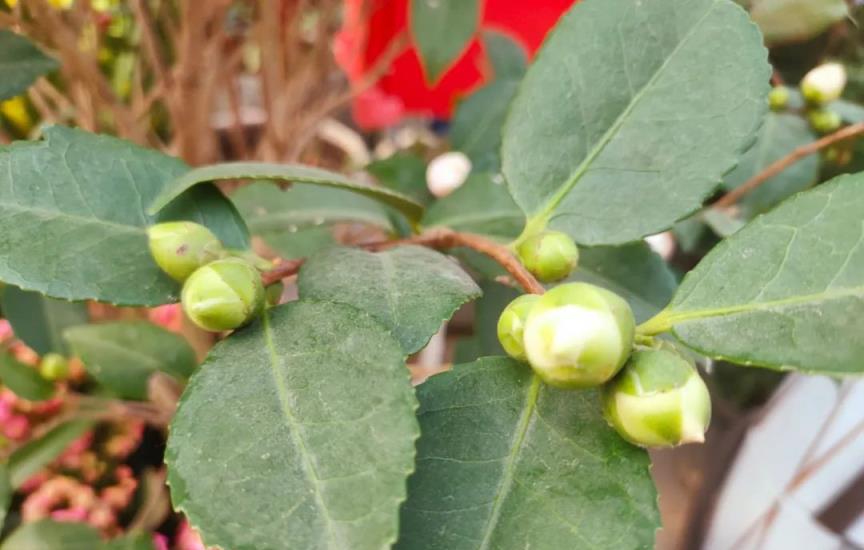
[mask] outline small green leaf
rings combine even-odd
[[[426,181],[426,162],[418,155],[409,151],[400,151],[387,158],[373,162],[364,169],[374,177],[378,182],[386,187],[411,197],[420,204],[427,205],[434,199],[428,189]]]
[[[526,51],[521,45],[505,33],[492,30],[483,30],[482,40],[486,53],[492,65],[496,80],[518,80],[523,77],[528,64]]]
[[[848,9],[845,0],[753,0],[751,7],[751,15],[753,19],[759,26],[767,42],[771,44],[795,41],[803,41],[813,37],[824,31],[832,24],[848,17]]]
[[[864,318],[864,174],[837,177],[810,191],[798,194],[769,213],[759,217],[714,248],[685,278],[668,308],[640,327],[642,333],[661,332],[670,328],[683,343],[709,356],[738,363],[826,374],[864,373],[864,342],[860,334],[860,319]]]
[[[410,30],[424,69],[427,81],[432,84],[436,84],[446,71],[461,55],[476,32],[479,23],[481,6],[478,0],[410,0]]]
[[[228,179],[259,179],[287,181],[297,184],[309,184],[347,190],[371,198],[395,208],[412,220],[417,220],[422,215],[423,207],[412,199],[402,194],[385,188],[362,185],[340,174],[317,168],[299,165],[288,165],[254,162],[232,162],[201,167],[179,176],[164,189],[150,204],[149,212],[154,213],[159,211],[183,193],[199,184]]]
[[[418,428],[414,414],[416,403],[401,349],[387,331],[367,315],[346,305],[299,301],[267,310],[259,321],[217,345],[185,391],[170,430],[166,457],[172,501],[202,534],[206,544],[224,548],[265,550],[300,549],[384,549],[395,541],[398,530],[398,509],[405,496],[405,479],[411,471]]]
[[[86,304],[63,301],[49,298],[37,292],[25,291],[13,286],[7,286],[0,299],[0,307],[13,328],[15,336],[40,355],[44,355],[51,352],[68,355],[68,349],[62,337],[63,329],[88,322],[88,312]]]
[[[426,227],[440,226],[462,231],[480,234],[494,238],[508,241],[518,236],[524,226],[525,215],[513,201],[503,184],[495,182],[490,174],[472,174],[463,185],[450,195],[432,204],[423,219],[422,225]]]
[[[551,32],[523,80],[505,125],[502,152],[503,171],[513,198],[529,217],[526,237],[547,228],[566,232],[582,245],[621,244],[664,230],[698,208],[752,140],[766,110],[771,70],[761,36],[744,11],[729,0],[654,0],[639,3],[631,0],[586,0],[576,3]]]
[[[99,533],[96,529],[85,523],[59,522],[47,519],[43,519],[35,522],[25,523],[18,527],[0,546],[0,550],[100,550],[103,544]]]
[[[147,398],[149,377],[157,372],[164,372],[182,381],[191,374],[197,365],[194,351],[182,336],[147,322],[118,322],[98,324],[83,325],[67,329],[63,335],[73,351],[83,362],[88,373],[96,380],[121,398],[142,400]]]
[[[417,389],[422,408],[418,411],[422,434],[417,446],[417,470],[409,480],[409,497],[402,509],[400,539],[396,549],[453,550],[506,549],[652,549],[659,518],[647,453],[622,441],[604,422],[596,392],[559,390],[543,385],[527,366],[505,358],[485,358],[435,376]]]
[[[50,127],[45,132],[44,141],[18,142],[0,149],[0,281],[67,300],[97,300],[123,305],[159,305],[176,299],[179,292],[177,284],[161,272],[151,257],[147,244],[146,227],[160,221],[187,219],[206,225],[231,248],[248,247],[248,234],[243,222],[231,204],[216,190],[203,188],[175,202],[157,218],[146,215],[144,207],[170,181],[189,169],[181,161],[118,139],[61,127]]]
[[[54,394],[54,385],[43,378],[35,368],[19,362],[6,352],[0,352],[0,382],[17,396],[30,401],[40,401],[48,399]]]
[[[420,350],[461,305],[480,295],[480,290],[471,278],[454,261],[439,253],[420,246],[402,246],[391,250],[375,253],[349,248],[331,248],[308,259],[301,269],[298,281],[300,296],[305,299],[323,300],[348,304],[368,313],[392,332],[407,354]]]
[[[11,484],[8,467],[7,463],[0,463],[0,530],[2,530],[14,493],[14,489]]]
[[[64,423],[54,428],[40,438],[31,440],[14,452],[9,458],[8,467],[10,482],[14,488],[18,488],[28,479],[53,461],[58,456],[73,442],[80,437],[92,427],[92,422],[83,420],[77,420]]]
[[[58,63],[53,59],[47,56],[27,39],[8,30],[0,29],[0,73],[3,77],[0,81],[0,101],[7,99],[22,93],[39,77],[58,68]]]
[[[453,148],[464,153],[471,159],[473,170],[500,172],[500,153],[502,138],[502,129],[512,100],[516,93],[519,83],[515,80],[504,79],[495,81],[478,90],[458,105],[453,118],[451,130],[451,140]]]

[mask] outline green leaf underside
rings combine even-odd
[[[738,166],[723,178],[727,191],[738,187],[776,161],[788,155],[796,148],[816,140],[806,121],[797,115],[769,113],[766,118],[755,143],[741,158]],[[749,215],[762,213],[795,193],[805,189],[817,181],[819,173],[819,155],[809,155],[798,161],[745,196],[740,203]]]
[[[75,420],[60,425],[54,428],[40,438],[29,441],[10,456],[8,463],[9,478],[13,487],[18,488],[28,479],[50,463],[58,456],[72,443],[92,427],[92,422],[83,420]]]
[[[58,67],[58,63],[43,53],[27,39],[8,30],[0,29],[0,73],[3,77],[0,81],[0,101],[10,98],[23,92],[40,76],[54,70]]]
[[[0,302],[4,316],[8,319],[14,331],[15,336],[40,355],[52,352],[68,355],[68,349],[62,337],[63,330],[71,326],[87,323],[89,318],[86,304],[51,299],[37,292],[25,291],[13,286],[7,286],[3,292]]]
[[[346,305],[299,301],[268,310],[259,321],[216,346],[187,387],[171,427],[166,456],[173,503],[203,535],[206,544],[237,550],[300,549],[378,549],[388,547],[397,537],[398,506],[405,499],[405,479],[412,470],[417,426],[414,414],[417,405],[399,344],[370,316]]]
[[[185,219],[208,225],[229,247],[244,248],[249,244],[246,228],[233,206],[215,189],[200,189],[177,201],[155,218],[145,214],[146,206],[165,184],[188,169],[181,161],[113,138],[61,127],[46,129],[44,141],[16,143],[0,149],[0,280],[26,289],[69,300],[97,300],[123,305],[157,305],[174,300],[179,292],[178,285],[161,272],[150,256],[147,244],[146,227],[159,221]]]
[[[652,548],[659,520],[647,453],[622,441],[603,421],[596,392],[559,390],[543,385],[527,366],[505,358],[485,358],[431,378],[418,388],[422,436],[418,443],[417,471],[409,480],[409,497],[402,509],[399,549],[426,550],[546,549],[550,550],[612,548],[619,550]]]
[[[501,132],[512,100],[516,93],[519,84],[518,80],[505,80],[494,81],[475,92],[459,104],[453,117],[450,136],[453,148],[464,153],[471,159],[473,169],[480,170],[500,171]]]
[[[816,373],[839,374],[864,372],[864,342],[860,334],[860,321],[864,316],[864,223],[861,215],[864,210],[864,175],[840,176],[810,191],[800,193],[769,213],[759,217],[714,248],[684,280],[669,308],[644,325],[646,329],[674,327],[674,333],[685,344],[707,355],[742,364],[794,369]]]
[[[100,550],[103,545],[100,534],[96,529],[85,523],[59,522],[47,519],[23,524],[14,531],[10,535],[0,546],[0,550]]]
[[[569,233],[580,244],[619,244],[661,231],[698,208],[728,170],[734,166],[740,152],[751,143],[765,110],[770,70],[758,30],[741,8],[727,0],[655,0],[647,3],[628,0],[586,0],[575,5],[558,23],[529,69],[512,106],[505,128],[502,152],[504,173],[515,201],[529,216],[529,230],[533,233],[546,226]]]
[[[814,37],[826,29],[832,24],[843,19],[848,16],[848,9],[845,0],[754,0],[751,6],[751,14],[754,20],[760,27],[768,43],[778,43],[786,41],[799,41]]]
[[[345,303],[366,312],[391,331],[394,338],[399,341],[406,354],[415,352],[422,348],[461,305],[479,296],[480,289],[458,264],[442,254],[421,246],[402,246],[390,250],[374,253],[351,248],[333,247],[308,259],[301,269],[298,281],[299,293],[302,298]]]
[[[159,211],[182,194],[199,184],[228,179],[261,179],[286,181],[298,184],[310,184],[346,190],[371,198],[395,208],[412,220],[419,220],[424,208],[411,198],[386,188],[363,185],[340,174],[317,168],[299,165],[288,165],[253,162],[231,162],[197,168],[179,176],[171,183],[154,199],[149,204],[149,212],[153,213]]]
[[[452,66],[468,45],[478,26],[481,7],[478,0],[410,0],[410,28],[413,39],[418,51],[427,81],[435,84],[447,69]]]
[[[441,226],[461,231],[475,233],[506,240],[512,239],[518,236],[524,226],[525,215],[513,201],[503,184],[495,183],[491,174],[472,174],[462,186],[450,195],[439,200],[431,205],[423,219],[422,225],[426,227]]]
[[[364,223],[391,230],[392,224],[388,213],[381,204],[369,198],[343,189],[313,186],[298,186],[284,190],[272,182],[254,182],[239,189],[231,197],[253,234],[274,233],[280,231],[291,231],[312,226],[346,222]]]
[[[96,380],[119,397],[140,400],[146,399],[148,394],[148,380],[155,372],[164,372],[181,381],[191,375],[197,364],[194,351],[182,336],[147,322],[118,322],[77,326],[66,330],[64,336],[76,356],[80,357],[88,373]]]
[[[42,377],[35,368],[19,362],[6,352],[0,352],[0,382],[20,398],[32,401],[41,401],[50,398],[54,393],[54,385]]]

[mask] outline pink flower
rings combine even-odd
[[[155,550],[169,550],[168,539],[166,536],[160,533],[153,533],[152,535],[153,545]]]
[[[25,416],[17,415],[13,415],[4,422],[2,427],[3,433],[6,437],[15,440],[20,440],[24,438],[28,435],[30,428],[30,422]]]
[[[50,515],[51,518],[57,521],[70,522],[82,522],[86,520],[87,516],[87,510],[82,507],[71,507],[73,508],[60,509],[52,511]]]
[[[177,550],[206,550],[206,549],[199,535],[186,520],[183,520],[178,528],[177,541],[176,546]]]
[[[0,319],[0,341],[4,341],[13,337],[14,336],[13,331],[11,325],[8,320],[4,319]]]
[[[167,329],[178,333],[182,327],[182,311],[179,304],[167,304],[150,309],[148,313],[148,317],[150,321]]]

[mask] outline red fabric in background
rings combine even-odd
[[[485,74],[486,56],[480,41],[475,38],[454,65],[437,84],[431,86],[425,80],[416,49],[412,46],[395,60],[389,72],[379,80],[376,86],[358,96],[353,105],[354,119],[362,127],[368,129],[381,128],[398,123],[404,115],[415,115],[448,118],[457,100],[484,83],[490,75]],[[407,28],[409,0],[345,0],[345,23],[334,45],[337,59],[353,83],[358,83],[400,31]],[[575,0],[481,0],[483,12],[480,25],[481,30],[494,30],[507,34],[532,54],[538,49],[548,31]]]

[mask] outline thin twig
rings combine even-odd
[[[741,185],[723,196],[712,205],[715,208],[722,208],[731,206],[738,202],[741,198],[753,191],[766,182],[806,156],[813,154],[838,142],[864,133],[864,121],[843,128],[818,140],[795,149],[789,154],[773,163]]]

